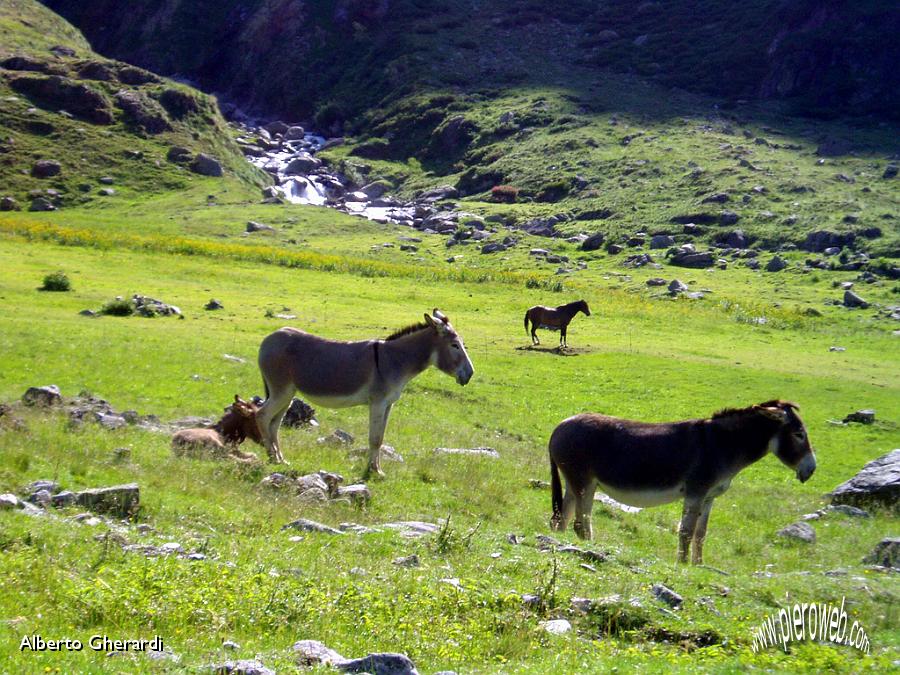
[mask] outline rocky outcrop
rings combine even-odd
[[[879,504],[897,509],[900,498],[900,449],[896,449],[891,452],[868,463],[856,475],[833,490],[830,495],[833,504],[848,504],[858,506],[864,506],[870,504]]]
[[[114,122],[112,108],[106,96],[87,85],[59,76],[44,77],[40,76],[19,76],[10,78],[9,85],[13,90],[28,97],[36,104],[44,108],[56,110],[64,110],[75,116],[97,124],[108,125]]]

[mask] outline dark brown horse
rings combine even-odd
[[[541,344],[536,334],[537,328],[542,328],[560,331],[560,346],[567,346],[566,338],[567,328],[573,317],[580,311],[587,316],[592,315],[587,303],[584,299],[553,308],[542,306],[534,306],[527,310],[524,320],[524,326],[527,333],[529,329],[529,320],[531,324],[531,335],[533,344]]]
[[[774,399],[748,408],[724,410],[707,419],[652,424],[587,413],[568,418],[556,427],[549,442],[552,490],[552,529],[563,531],[574,512],[574,530],[579,537],[592,539],[590,516],[594,493],[598,486],[616,500],[629,505],[642,507],[658,505],[684,499],[684,505],[679,534],[678,560],[686,563],[692,540],[694,544],[692,563],[702,563],[702,549],[713,499],[727,490],[736,474],[771,451],[805,483],[816,469],[816,459],[795,404]],[[559,471],[566,479],[566,494],[562,495]]]

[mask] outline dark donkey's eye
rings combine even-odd
[[[451,343],[451,347],[454,349],[458,350],[460,349],[460,345],[456,343]]]

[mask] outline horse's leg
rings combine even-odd
[[[693,538],[692,564],[702,564],[703,550],[703,546],[707,530],[707,527],[713,499],[709,498],[703,502],[700,512]]]
[[[290,404],[295,389],[292,384],[284,383],[277,387],[267,381],[266,385],[269,390],[269,396],[257,412],[257,422],[264,445],[271,463],[284,463],[284,459],[280,449],[278,438],[278,432],[282,419]]]
[[[592,528],[591,517],[593,505],[593,499],[597,484],[595,480],[590,480],[576,496],[576,509],[574,527],[576,533],[581,539],[592,540]]]
[[[682,518],[680,523],[679,532],[678,561],[686,563],[690,547],[701,511],[703,500],[696,498],[686,498],[684,502]]]
[[[537,345],[541,343],[536,333],[538,325],[536,321],[532,320],[531,337],[532,337],[533,345]]]
[[[368,478],[373,473],[378,476],[385,476],[380,466],[381,447],[392,404],[384,402],[372,402],[369,408],[369,444],[368,465],[364,474],[364,478]]]
[[[567,328],[567,324],[563,323],[560,328],[560,347],[567,346],[566,338]]]

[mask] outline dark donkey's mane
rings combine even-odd
[[[726,408],[718,411],[713,414],[710,419],[719,419],[727,417],[739,416],[743,415],[754,414],[758,408],[765,407],[788,407],[799,411],[799,406],[792,402],[779,400],[772,400],[757,405],[744,408]]]
[[[407,335],[418,332],[427,328],[429,328],[429,324],[421,321],[420,323],[412,324],[397,330],[385,338],[383,339],[386,341],[394,340]]]

